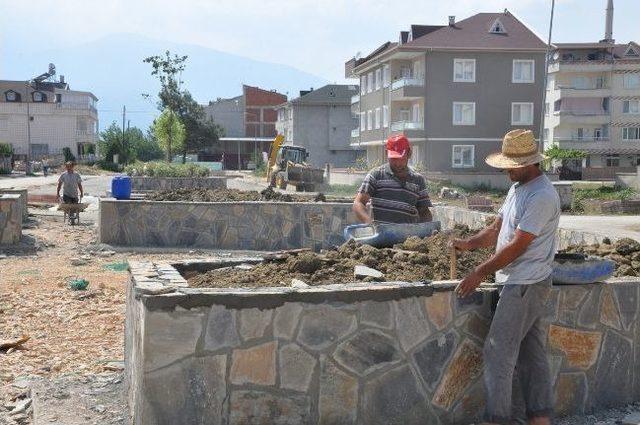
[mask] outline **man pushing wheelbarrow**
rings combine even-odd
[[[68,215],[69,224],[74,225],[79,221],[79,212],[83,210],[84,205],[79,203],[83,196],[82,180],[79,174],[74,171],[75,164],[71,160],[65,163],[66,171],[59,177],[57,189],[57,197],[61,202],[58,209],[65,211],[65,221]],[[62,199],[60,199],[60,191],[62,187],[63,193]]]

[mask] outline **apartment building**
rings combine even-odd
[[[403,133],[412,141],[413,151],[412,163],[430,173],[454,174],[489,173],[494,172],[483,161],[489,153],[499,150],[503,134],[514,128],[532,129],[537,136],[540,122],[546,44],[524,24],[507,10],[502,13],[481,13],[460,21],[450,15],[448,25],[412,25],[409,31],[402,31],[397,42],[387,42],[364,58],[354,58],[345,63],[345,76],[360,79],[360,92],[352,100],[353,112],[359,116],[360,124],[352,133],[352,147],[365,147],[370,164],[385,161],[384,141],[390,134]]]
[[[278,120],[276,124],[276,130],[285,137],[285,143],[305,147],[309,153],[309,162],[316,166],[321,167],[328,163],[335,167],[344,167],[353,165],[361,150],[351,146],[351,132],[358,123],[351,110],[351,98],[358,93],[359,88],[355,85],[341,85],[331,84],[318,89],[301,91],[300,96],[281,105],[278,109]]]
[[[565,160],[561,172],[561,178],[594,180],[613,179],[617,172],[634,172],[640,163],[640,45],[634,42],[616,44],[612,37],[613,15],[613,1],[609,0],[605,29],[605,38],[599,42],[589,43],[555,43],[549,68],[549,76],[545,109],[545,146],[557,145],[561,148],[579,150],[587,153],[587,157],[580,160]]]
[[[0,80],[0,142],[11,143],[16,159],[25,159],[29,150],[31,159],[37,160],[45,156],[60,155],[64,148],[69,148],[74,155],[81,157],[89,152],[89,146],[95,146],[98,139],[98,113],[96,107],[97,98],[91,92],[71,90],[61,75],[60,81],[55,82],[45,81],[16,81]]]

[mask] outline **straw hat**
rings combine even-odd
[[[502,149],[500,153],[494,153],[489,155],[485,160],[487,164],[495,168],[506,169],[519,168],[542,162],[546,157],[538,152],[537,145],[533,134],[531,130],[516,129],[507,133],[503,138]]]

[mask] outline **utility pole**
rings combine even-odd
[[[30,164],[31,152],[30,153],[31,145],[30,122],[31,121],[29,101],[29,92],[30,82],[26,80],[25,85],[25,95],[27,118],[27,151],[25,165],[25,174],[27,175],[31,173],[31,168]]]
[[[126,109],[126,105],[123,105],[122,120],[122,135],[123,157],[124,157],[125,149],[126,145],[125,136],[125,129]],[[126,159],[124,158],[123,158],[123,160]]]
[[[548,41],[545,57],[544,66],[543,92],[540,123],[538,151],[542,153],[544,150],[544,134],[546,110],[547,89],[548,79],[548,72],[550,55],[552,35],[553,24],[555,4],[555,0],[552,0],[549,26]]]

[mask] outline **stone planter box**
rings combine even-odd
[[[476,423],[484,405],[482,382],[482,348],[498,289],[490,287],[463,301],[452,294],[453,282],[434,282],[428,285],[393,282],[374,284],[340,284],[304,289],[281,288],[241,289],[190,289],[178,271],[202,270],[229,265],[234,260],[222,259],[205,263],[157,264],[146,262],[132,263],[128,288],[125,339],[126,382],[129,419],[132,424],[190,423],[223,424],[269,423],[290,424],[431,424],[450,425]],[[589,412],[601,407],[624,405],[640,398],[640,325],[637,320],[639,280],[611,280],[607,284],[555,287],[548,303],[547,319],[551,322],[548,347],[558,416]]]
[[[16,194],[0,194],[0,245],[6,245],[18,243],[20,241],[22,234],[22,210],[20,204],[20,195]]]
[[[349,203],[282,202],[221,202],[215,203],[197,202],[121,201],[113,199],[100,199],[99,234],[100,242],[119,246],[190,247],[235,250],[272,250],[306,248],[317,250],[343,243],[342,233],[345,226],[355,222]]]
[[[203,177],[190,177],[180,178],[131,176],[132,192],[141,192],[171,190],[183,188],[193,188],[214,189],[227,188],[227,176]]]
[[[0,194],[15,194],[19,195],[18,207],[22,212],[23,221],[26,221],[28,218],[28,189],[0,189]]]

